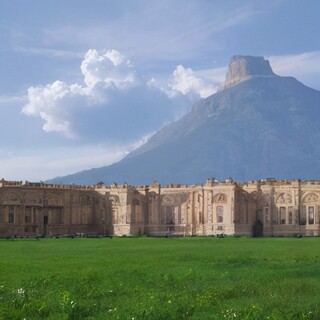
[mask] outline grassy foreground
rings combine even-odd
[[[83,239],[43,239],[39,241],[31,239],[0,240],[0,320],[21,319],[88,319],[225,319],[320,319],[320,238],[291,239],[287,238],[186,238],[143,238]]]

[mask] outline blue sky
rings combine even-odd
[[[0,179],[37,181],[109,164],[118,160],[142,143],[165,124],[176,120],[189,110],[194,102],[213,93],[223,80],[231,56],[237,54],[263,56],[269,60],[275,73],[285,76],[293,76],[310,87],[320,90],[320,43],[318,39],[320,28],[320,2],[311,0],[263,0],[225,1],[207,0],[90,0],[57,0],[53,1],[35,0],[0,0],[0,134]]]

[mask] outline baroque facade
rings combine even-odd
[[[239,183],[229,179],[222,181],[208,179],[203,185],[176,185],[162,186],[156,182],[149,186],[113,185],[107,186],[102,183],[88,187],[72,185],[59,185],[40,183],[0,181],[0,237],[22,236],[44,236],[73,235],[77,234],[89,236],[120,236],[145,234],[151,236],[215,236],[228,235],[251,236],[320,236],[320,181],[280,180],[271,179]]]

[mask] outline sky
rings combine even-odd
[[[24,181],[40,181],[114,163],[139,146],[165,125],[178,119],[190,110],[193,103],[216,92],[217,88],[224,80],[230,58],[234,55],[263,56],[269,60],[275,73],[282,76],[292,76],[312,88],[320,90],[320,42],[318,38],[320,30],[320,0],[224,0],[54,0],[0,0],[0,179]]]

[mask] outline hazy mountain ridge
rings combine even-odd
[[[106,183],[115,181],[122,182],[126,181],[131,184],[148,184],[157,179],[161,183],[191,183],[202,182],[209,177],[224,178],[231,177],[239,181],[258,179],[273,176],[277,178],[292,179],[290,178],[313,179],[320,178],[320,165],[317,160],[320,153],[320,147],[317,143],[320,133],[320,92],[307,87],[292,77],[281,77],[274,74],[268,62],[262,58],[236,56],[231,61],[226,79],[227,85],[217,93],[196,103],[190,112],[179,120],[166,126],[149,139],[146,143],[119,162],[110,166],[85,171],[65,177],[55,179],[53,181],[67,183],[92,184],[102,180]]]

